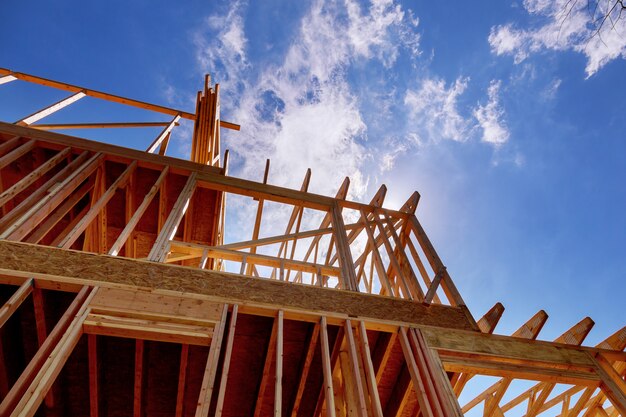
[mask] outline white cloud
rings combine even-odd
[[[229,98],[235,99],[234,88],[242,72],[248,65],[246,54],[246,47],[248,42],[245,32],[243,19],[241,12],[246,5],[240,1],[234,1],[225,15],[211,15],[205,21],[205,25],[195,32],[193,38],[196,48],[196,57],[203,71],[219,75],[220,80]]]
[[[526,59],[528,55],[527,47],[523,47],[527,35],[525,32],[516,30],[510,25],[501,26],[493,27],[488,38],[492,51],[498,55],[507,54],[515,55],[514,56],[515,63],[519,63]]]
[[[414,54],[419,53],[419,34],[412,29],[419,23],[410,14],[409,23],[405,23],[405,12],[400,5],[394,4],[393,0],[373,0],[369,8],[369,14],[362,14],[360,5],[355,1],[346,1],[346,7],[349,19],[348,32],[349,41],[355,53],[364,57],[369,58],[375,55],[389,67],[396,60],[399,50],[400,43],[390,42],[390,34],[397,34],[402,40],[402,46],[410,46]]]
[[[349,86],[347,72],[351,65],[358,61],[375,60],[386,65],[393,65],[401,48],[417,52],[419,37],[415,30],[416,20],[391,0],[375,0],[365,9],[352,0],[331,2],[315,1],[303,17],[293,41],[280,63],[268,66],[260,71],[247,68],[246,53],[247,44],[241,12],[242,6],[238,3],[224,16],[213,16],[207,20],[210,31],[219,33],[215,39],[203,31],[197,35],[198,60],[203,69],[220,68],[220,78],[240,83],[236,86],[232,82],[227,86],[239,98],[230,101],[229,117],[242,125],[242,131],[226,137],[237,151],[236,159],[241,163],[236,168],[236,175],[258,179],[267,157],[271,159],[270,182],[284,186],[297,187],[307,166],[313,169],[311,190],[332,195],[345,176],[351,177],[351,195],[356,198],[362,197],[367,185],[367,173],[363,163],[371,157],[365,144],[367,128],[363,120],[358,99]]]
[[[470,121],[459,113],[458,99],[465,91],[469,82],[469,78],[459,78],[448,88],[443,80],[434,78],[426,78],[421,83],[420,87],[415,90],[408,90],[404,99],[404,103],[409,113],[409,123],[423,132],[413,132],[417,137],[436,142],[442,139],[448,139],[462,142],[469,139]]]
[[[543,92],[543,97],[547,100],[551,100],[555,98],[556,94],[558,91],[562,82],[562,80],[558,78],[556,78],[552,80],[552,81],[546,88]]]
[[[524,8],[542,22],[540,25],[525,29],[516,28],[511,23],[493,27],[488,38],[492,51],[498,55],[513,55],[516,63],[521,62],[531,54],[544,50],[566,51],[571,50],[584,54],[587,59],[586,71],[588,78],[609,62],[618,58],[626,58],[626,20],[619,18],[620,8],[614,9],[610,19],[599,28],[599,24],[607,11],[615,2],[598,2],[598,8],[594,10],[594,2],[589,9],[587,2],[564,0],[553,1],[543,0],[525,0]]]
[[[483,132],[481,140],[496,146],[500,146],[508,141],[510,133],[503,119],[504,111],[499,102],[499,96],[501,85],[501,80],[492,80],[488,89],[488,102],[484,105],[478,105],[474,112],[474,116]]]
[[[381,155],[380,160],[380,172],[381,174],[392,170],[395,165],[396,159],[404,154],[409,149],[409,145],[413,145],[417,142],[414,139],[409,137],[407,142],[393,139],[388,139],[383,142],[383,148],[380,152]]]

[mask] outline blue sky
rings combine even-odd
[[[542,0],[490,2],[360,2],[353,0],[321,2],[255,2],[159,1],[57,2],[8,0],[4,3],[0,66],[192,111],[203,73],[210,72],[221,85],[223,119],[242,124],[241,132],[223,132],[225,147],[231,149],[231,174],[259,180],[267,157],[272,159],[271,183],[297,188],[307,167],[313,168],[311,191],[332,195],[346,174],[352,178],[352,198],[367,202],[382,182],[389,188],[386,206],[397,209],[415,189],[423,195],[417,213],[476,317],[500,300],[507,309],[498,330],[509,334],[542,307],[551,316],[541,338],[552,339],[588,314],[597,322],[586,344],[597,343],[625,324],[624,299],[626,292],[626,141],[623,130],[626,89],[626,29],[623,22],[593,38],[582,11],[575,10],[567,21],[561,20],[561,3]],[[0,87],[0,119],[13,121],[67,94],[15,82]],[[144,120],[153,116],[85,99],[57,115],[60,120],[95,121],[94,114],[117,120]],[[145,150],[154,132],[86,132],[92,137]],[[178,129],[171,154],[186,157],[189,144],[189,124]]]

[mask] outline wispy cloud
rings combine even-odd
[[[474,116],[478,122],[479,126],[482,130],[482,141],[498,146],[507,142],[509,138],[510,133],[506,124],[503,119],[504,115],[504,111],[499,101],[500,88],[502,84],[500,80],[492,80],[488,89],[488,102],[484,105],[478,105],[474,111]]]
[[[409,123],[418,129],[413,131],[413,139],[418,138],[422,141],[436,141],[447,139],[462,142],[469,139],[470,121],[460,114],[458,100],[465,91],[469,82],[469,78],[458,78],[453,84],[448,87],[443,79],[427,78],[421,82],[420,88],[413,90],[409,89],[405,95],[404,102],[409,113]]]
[[[230,99],[237,99],[236,86],[240,79],[243,72],[248,66],[246,51],[248,40],[246,36],[242,12],[247,4],[241,1],[234,1],[225,14],[213,14],[205,19],[205,24],[196,30],[193,34],[193,39],[196,49],[196,59],[204,72],[210,72],[219,74],[221,83],[228,87],[224,90]]]
[[[280,63],[266,67],[260,72],[248,71],[246,57],[246,41],[241,4],[237,4],[224,16],[212,16],[207,21],[210,31],[219,33],[218,37],[208,37],[202,30],[197,34],[198,60],[203,68],[219,69],[220,74],[239,97],[230,110],[233,119],[242,124],[242,131],[229,139],[239,142],[236,148],[241,163],[238,167],[238,175],[257,178],[266,158],[272,159],[271,181],[282,185],[297,186],[305,169],[310,166],[313,170],[312,187],[315,191],[331,194],[346,175],[351,177],[351,190],[353,197],[360,198],[366,190],[368,175],[363,163],[371,157],[365,143],[367,132],[358,98],[353,92],[348,81],[349,67],[357,62],[373,60],[387,66],[394,63],[401,48],[418,51],[419,36],[415,29],[418,20],[390,0],[377,0],[364,9],[356,1],[314,2],[302,19],[294,40]]]
[[[568,0],[549,1],[543,0],[524,0],[524,8],[534,17],[534,21],[540,23],[528,28],[520,28],[511,23],[492,27],[488,38],[492,51],[498,55],[512,55],[516,63],[520,63],[532,54],[545,50],[565,51],[570,50],[584,54],[587,59],[586,71],[587,77],[591,76],[610,61],[619,58],[626,58],[626,21],[617,15],[622,11],[619,7],[610,14],[608,9],[614,2],[597,2],[598,7],[594,8],[595,2],[591,2],[591,8],[586,1]],[[611,16],[601,25],[603,17],[607,15]]]

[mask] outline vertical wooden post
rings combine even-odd
[[[324,395],[326,406],[326,413],[327,417],[336,417],[335,409],[331,362],[329,347],[329,344],[327,328],[327,320],[325,316],[322,316],[320,323],[321,326],[320,333],[322,360],[322,366],[324,381]]]
[[[383,417],[383,413],[381,405],[375,373],[372,361],[370,348],[364,321],[359,321],[359,331],[358,331],[361,350],[365,364],[366,378],[368,386],[374,417]]]
[[[88,334],[88,350],[89,372],[89,381],[90,403],[90,417],[99,417],[99,378],[98,369],[97,346],[97,336],[93,334]]]
[[[333,229],[333,233],[340,264],[342,279],[342,287],[345,289],[358,292],[356,273],[352,256],[343,219],[341,212],[341,206],[334,200],[331,210]]]
[[[182,417],[184,410],[184,399],[186,380],[187,367],[189,351],[189,344],[183,344],[181,348],[180,362],[178,383],[177,390],[177,395],[175,417]]]
[[[142,398],[144,374],[144,341],[140,339],[135,339],[135,359],[134,382],[134,396],[133,417],[142,417],[143,400]]]
[[[310,337],[308,343],[307,353],[304,360],[301,373],[292,411],[291,417],[297,417],[299,408],[306,384],[314,354],[316,345],[319,338],[320,328],[320,324],[315,323]]]
[[[357,410],[357,415],[364,417],[368,417],[368,408],[365,399],[365,395],[364,388],[362,384],[361,374],[359,364],[359,357],[357,354],[353,333],[351,321],[348,319],[344,321],[344,326],[348,351],[350,363],[350,370],[353,377],[351,381],[354,385],[354,391],[356,392]]]
[[[274,411],[274,417],[281,417],[282,413],[282,389],[283,367],[283,322],[284,314],[283,310],[279,310],[277,320],[278,322],[276,348],[276,367],[275,388]]]
[[[219,387],[218,396],[215,414],[215,417],[221,417],[223,411],[223,407],[227,385],[230,366],[230,361],[233,347],[236,325],[238,310],[238,305],[234,304],[232,309],[225,354],[221,378]]]
[[[208,416],[212,395],[214,388],[215,379],[219,361],[223,337],[228,310],[228,304],[224,304],[220,321],[216,325],[211,344],[198,401],[196,409],[195,417],[206,417]]]
[[[435,416],[428,397],[426,391],[425,387],[420,375],[410,344],[407,334],[406,328],[400,327],[399,336],[401,345],[414,388],[423,417],[431,417]]]

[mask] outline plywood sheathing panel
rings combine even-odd
[[[436,305],[427,306],[415,302],[347,291],[321,288],[205,270],[72,251],[14,242],[2,241],[0,245],[0,264],[2,269],[49,275],[51,279],[64,281],[68,283],[95,283],[105,286],[123,285],[211,296],[240,303],[253,302],[279,308],[289,308],[314,312],[333,313],[372,319],[473,330],[462,308]]]
[[[89,401],[89,379],[87,338],[84,334],[80,339],[62,370],[55,384],[55,394],[60,394],[55,397],[55,413],[50,413],[46,415],[71,416],[85,416],[89,415],[90,406]]]
[[[185,386],[184,404],[183,415],[186,417],[194,417],[203,379],[205,367],[209,352],[209,347],[203,346],[189,346],[189,354]]]
[[[125,195],[123,189],[118,189],[106,206],[107,216],[107,232],[110,226],[116,227],[121,229],[126,225],[125,216]],[[127,167],[128,165],[106,161],[106,190],[117,180]],[[109,230],[108,235],[112,234]],[[115,239],[118,236],[114,236]]]
[[[134,372],[135,368],[134,364],[135,358],[135,340],[112,337],[98,337],[98,343],[101,347],[98,353],[100,358],[101,364],[99,371],[101,374],[101,384],[100,388],[101,404],[101,416],[110,417],[116,417],[129,416],[133,415]]]
[[[134,197],[134,205],[132,209],[133,214],[143,200],[144,196],[148,193],[161,173],[160,171],[142,168],[138,168],[135,182]],[[158,226],[158,213],[159,199],[157,194],[150,204],[135,229],[135,233],[139,231],[151,233],[156,235]]]
[[[180,345],[171,343],[155,342],[145,342],[145,365],[144,386],[142,394],[142,407],[145,411],[144,415],[152,417],[169,417],[174,416],[176,407],[177,380],[180,362],[174,359],[180,357]]]
[[[231,358],[231,366],[225,396],[223,417],[248,417],[253,415],[265,360],[265,355],[272,328],[272,318],[238,313],[237,323]]]
[[[282,408],[283,414],[287,415],[291,410],[299,380],[300,364],[306,354],[306,347],[308,323],[290,320],[284,320],[283,362],[282,399]],[[276,362],[276,356],[273,355],[270,370],[270,377],[266,388],[261,410],[261,416],[272,416],[274,412]]]
[[[156,233],[150,233],[136,230],[133,234],[132,239],[127,240],[127,245],[130,244],[134,245],[137,258],[146,258],[148,255],[156,239],[157,235]],[[111,247],[114,243],[117,236],[121,233],[122,229],[113,227],[108,227],[109,232],[107,239],[108,246]],[[125,256],[126,244],[120,254],[121,256]],[[157,203],[158,205],[158,198]]]
[[[190,214],[192,217],[192,224],[193,226],[190,231],[190,241],[197,243],[214,244],[211,240],[214,219],[213,214],[215,211],[216,197],[217,191],[202,188],[198,188],[194,193]]]

